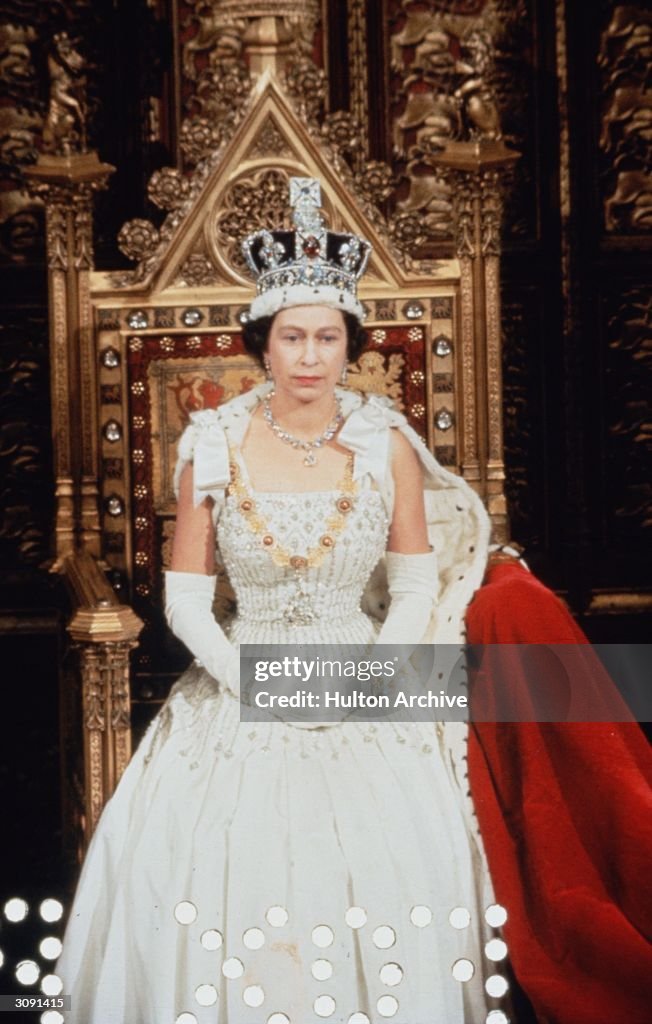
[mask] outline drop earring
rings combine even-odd
[[[266,375],[268,382],[273,380],[271,369],[271,365],[269,359],[265,356],[263,360]]]
[[[346,363],[345,363],[342,370],[341,374],[340,381],[342,385],[346,385],[348,376],[348,367]]]

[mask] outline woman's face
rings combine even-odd
[[[332,394],[340,378],[347,357],[347,336],[344,318],[339,310],[320,305],[293,306],[278,312],[274,318],[269,334],[266,353],[277,393],[284,393],[306,403]]]

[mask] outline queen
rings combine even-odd
[[[172,629],[197,660],[176,684],[144,737],[99,823],[85,860],[57,969],[73,1002],[67,1019],[75,1024],[302,1024],[321,1019],[355,1024],[392,1018],[404,1024],[457,1024],[484,1021],[490,1004],[484,981],[496,968],[484,958],[485,908],[494,901],[481,840],[471,812],[463,776],[464,734],[426,723],[240,721],[240,644],[376,644],[460,640],[465,607],[482,578],[490,526],[481,503],[461,479],[442,469],[391,403],[343,389],[348,362],[358,358],[365,341],[357,284],[371,252],[366,240],[325,229],[317,181],[292,180],[294,231],[261,231],[244,240],[244,252],[258,284],[243,333],[247,350],[265,367],[267,382],[219,408],[196,413],[181,439],[175,478],[178,506],[171,571],[166,573],[166,616]],[[223,631],[211,613],[219,559],[237,595],[237,614]]]

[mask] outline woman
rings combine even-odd
[[[497,966],[483,955],[492,895],[485,859],[466,793],[464,727],[421,722],[240,722],[238,646],[243,644],[460,642],[465,605],[482,578],[489,525],[480,501],[460,479],[440,468],[402,416],[383,400],[362,398],[337,386],[360,351],[362,310],[355,289],[368,257],[368,242],[328,232],[321,221],[317,182],[293,179],[295,232],[262,232],[245,240],[245,253],[259,280],[243,339],[266,368],[270,381],[218,409],[199,412],[179,441],[178,512],[171,571],[166,574],[166,614],[172,628],[199,661],[179,680],[137,750],[100,821],[86,858],[57,969],[73,1005],[65,1019],[82,1024],[192,1024],[301,1024],[320,1019],[357,1024],[388,1019],[405,1024],[458,1024],[505,1018],[486,1015],[500,1004],[484,988]],[[236,592],[238,612],[225,632],[212,617],[216,546]],[[382,616],[385,623],[361,610],[361,599]],[[494,977],[489,989],[500,994],[505,985]]]

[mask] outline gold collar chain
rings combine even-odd
[[[353,479],[353,453],[348,456],[343,477],[336,487],[340,493],[333,501],[336,510],[326,519],[325,531],[316,545],[309,548],[305,555],[293,554],[279,544],[264,518],[258,513],[256,503],[244,482],[236,459],[231,452],[229,492],[237,499],[239,510],[253,535],[261,537],[261,545],[270,555],[276,565],[300,571],[310,567],[319,566],[327,554],[334,548],[337,536],[342,532],[348,515],[353,507],[353,499],[358,489],[358,485]]]

